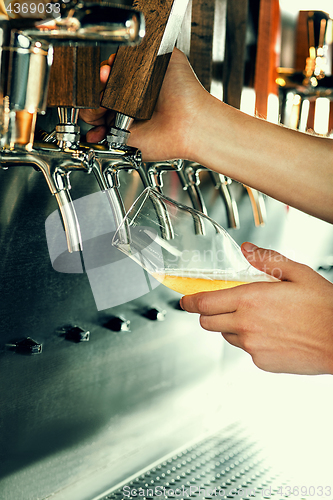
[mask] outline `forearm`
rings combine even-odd
[[[195,123],[191,131],[192,141],[189,146],[188,156],[193,160],[263,192],[272,197],[326,221],[333,222],[333,144],[331,140],[305,134],[252,117],[232,108],[209,96],[201,109],[200,120]]]

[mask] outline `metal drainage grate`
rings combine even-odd
[[[196,500],[225,499],[237,498],[246,500],[255,497],[270,498],[276,494],[281,496],[282,485],[287,483],[278,483],[278,476],[260,457],[260,451],[253,442],[249,442],[247,438],[242,437],[240,431],[235,431],[235,426],[231,432],[227,429],[221,431],[167,458],[126,481],[117,486],[98,500],[147,500],[151,498],[161,500],[173,498],[181,500],[192,497]]]

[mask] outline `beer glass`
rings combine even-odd
[[[197,292],[223,289],[257,281],[278,281],[277,279],[262,272],[250,265],[243,255],[240,248],[224,228],[209,217],[200,212],[166,197],[156,190],[149,187],[143,191],[130,208],[117,230],[112,241],[113,245],[135,261],[164,285],[182,294],[192,294]]]

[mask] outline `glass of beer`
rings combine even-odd
[[[262,272],[250,265],[243,255],[240,248],[226,230],[208,216],[200,212],[166,197],[153,188],[146,188],[132,205],[113,237],[113,245],[135,261],[164,285],[182,294],[191,294],[203,291],[219,290],[257,281],[278,281],[277,279]]]

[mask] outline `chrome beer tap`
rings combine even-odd
[[[68,191],[68,182],[60,168],[63,158],[59,158],[57,148],[53,147],[47,149],[34,147],[34,132],[37,113],[45,113],[46,103],[46,92],[53,51],[51,46],[42,39],[35,39],[25,33],[13,27],[11,22],[3,19],[0,24],[2,42],[1,51],[1,95],[2,99],[1,114],[1,135],[0,168],[6,169],[13,166],[31,166],[43,172],[51,193],[56,197],[63,220],[69,249],[71,251],[80,249],[81,241],[76,218]],[[75,162],[81,163],[82,158],[76,158]]]
[[[183,160],[171,160],[170,161],[158,162],[151,163],[149,162],[145,163],[145,168],[149,182],[152,187],[158,191],[162,193],[163,182],[162,173],[169,171],[174,171],[178,172],[182,169],[183,165]]]
[[[90,171],[92,167],[93,156],[89,153],[75,152],[69,152],[67,160],[64,157],[63,152],[56,146],[51,144],[35,143],[34,147],[30,152],[26,151],[18,152],[15,151],[0,153],[1,167],[5,169],[14,166],[31,166],[42,172],[52,195],[54,195],[58,205],[62,218],[65,230],[66,238],[69,252],[78,251],[82,249],[82,242],[79,225],[70,194],[69,171],[76,169]]]
[[[184,190],[188,190],[188,185],[185,179],[183,171],[184,165],[184,161],[179,159],[178,160],[150,163],[146,163],[146,169],[148,178],[152,187],[162,193],[163,182],[162,175],[164,172],[171,171],[176,171],[181,181],[182,186]],[[201,235],[205,234],[204,226],[202,221],[200,217],[195,211],[191,211],[194,223],[195,229],[195,233]],[[170,227],[170,231],[174,231],[172,229],[171,222],[167,219],[168,226]],[[192,205],[195,210],[198,210],[197,206],[192,201]]]
[[[139,171],[138,172],[144,187],[148,184],[142,167],[141,154],[139,150],[125,146],[120,149],[112,148],[105,144],[92,144],[86,145],[94,151],[93,173],[101,190],[107,195],[116,225],[120,230],[125,232],[123,236],[125,241],[130,241],[130,235],[128,227],[121,225],[126,213],[125,207],[119,189],[120,188],[119,173],[123,170],[129,172],[135,170]]]
[[[70,194],[69,173],[74,170],[96,171],[95,155],[93,149],[80,146],[80,131],[77,124],[78,108],[58,107],[59,123],[52,133],[44,133],[43,142],[34,142],[34,136],[37,113],[45,113],[46,107],[49,74],[53,55],[53,44],[60,44],[68,46],[74,41],[84,46],[93,43],[111,42],[127,45],[134,45],[140,42],[144,35],[144,19],[141,13],[128,7],[110,6],[72,1],[59,7],[59,12],[53,12],[54,17],[39,19],[17,19],[0,21],[1,40],[0,119],[0,168],[6,169],[11,166],[32,166],[43,173],[50,190],[56,198],[63,221],[69,252],[82,250],[82,240],[78,221]]]
[[[93,149],[96,157],[94,171],[96,177],[101,187],[109,191],[110,201],[115,219],[119,225],[125,215],[125,208],[119,190],[120,185],[119,176],[120,171],[125,171],[130,172],[134,170],[138,172],[141,181],[144,188],[151,187],[157,188],[151,180],[150,175],[141,159],[141,153],[138,149],[127,146],[124,143],[118,144],[108,142],[108,147],[100,145],[93,145]],[[174,238],[173,229],[166,208],[160,200],[155,200],[155,209],[162,228],[162,234],[165,240]],[[128,227],[122,229],[127,232],[127,238],[129,238]]]
[[[192,206],[197,210],[207,215],[207,211],[206,207],[201,191],[199,187],[200,183],[199,172],[208,169],[194,162],[184,161],[183,169],[179,173],[179,177],[182,184],[184,190],[186,190],[191,200]]]
[[[239,228],[239,218],[237,205],[229,188],[230,181],[224,175],[211,171],[205,167],[194,162],[190,162],[186,161],[180,178],[184,189],[186,189],[189,195],[195,209],[199,210],[206,214],[207,214],[207,210],[205,204],[200,188],[200,180],[199,173],[202,171],[208,171],[214,184],[215,188],[219,190],[226,208],[228,224],[229,228]]]
[[[182,167],[182,160],[173,160],[175,161],[170,161],[150,163],[145,163],[145,168],[147,175],[148,180],[151,186],[152,187],[159,192],[162,193],[163,181],[162,174],[167,171],[179,171]],[[166,206],[161,202],[159,201],[160,205],[156,206],[155,209],[158,210],[159,218],[163,223],[165,239],[174,239],[174,232]]]
[[[215,188],[219,190],[220,194],[225,205],[228,224],[228,227],[234,229],[238,229],[240,226],[239,216],[237,204],[235,199],[233,198],[232,193],[229,187],[233,181],[228,177],[222,174],[212,171],[209,172]]]

